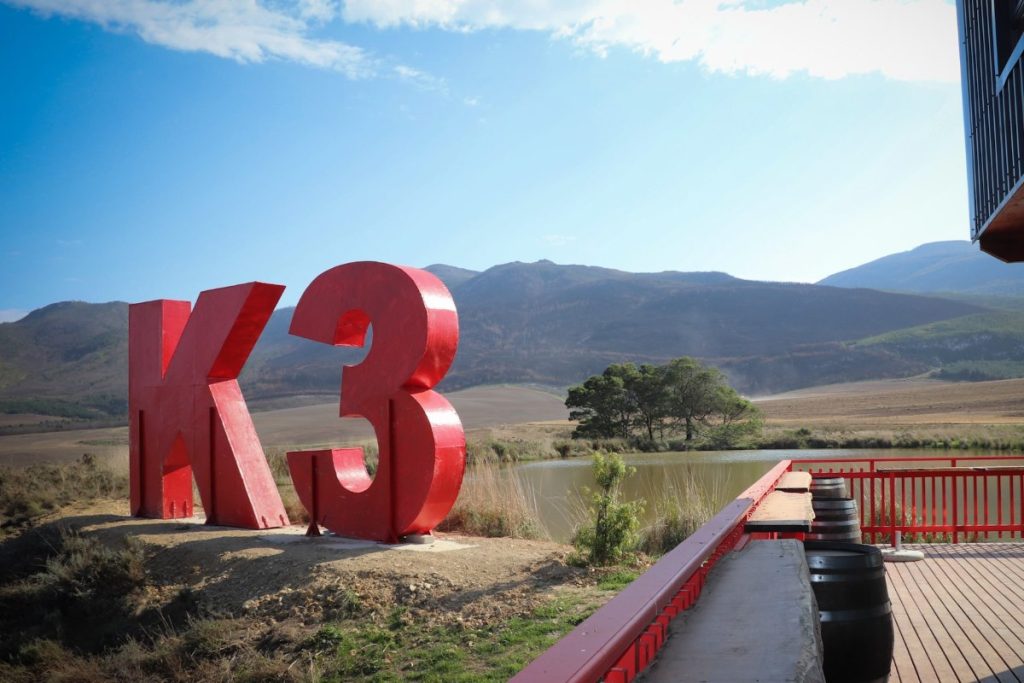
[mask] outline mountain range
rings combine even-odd
[[[941,241],[922,245],[909,251],[893,254],[827,277],[816,284],[843,287],[857,287],[902,292],[1010,296],[1024,295],[1024,268],[1000,261],[982,252],[967,241]]]
[[[427,267],[449,286],[460,313],[460,349],[442,390],[482,384],[525,383],[561,388],[580,382],[613,362],[663,362],[682,355],[696,356],[721,368],[743,393],[762,394],[819,384],[933,372],[973,379],[1018,373],[1017,359],[1024,358],[1024,313],[993,293],[1024,293],[1024,280],[1014,268],[977,253],[969,243],[943,242],[896,254],[810,284],[747,281],[719,272],[630,273],[606,268],[540,262],[503,264],[480,272],[439,264]],[[62,302],[36,310],[17,322],[0,324],[0,413],[46,415],[75,420],[115,420],[124,418],[127,367],[127,303]],[[357,362],[365,350],[332,348],[287,334],[293,308],[275,311],[240,378],[248,399],[255,405],[285,400],[332,400],[338,393],[341,364]],[[0,428],[11,428],[11,417]]]

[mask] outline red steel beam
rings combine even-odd
[[[641,649],[641,670],[653,655],[645,634],[673,602],[686,583],[696,578],[698,592],[703,582],[702,572],[708,568],[705,564],[736,531],[755,507],[775,486],[781,476],[789,469],[790,461],[784,459],[693,534],[677,546],[601,608],[532,662],[511,680],[519,683],[596,682],[607,676],[607,680],[631,680],[632,676],[618,670],[625,655],[636,643]]]

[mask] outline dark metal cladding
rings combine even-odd
[[[1024,76],[1020,65],[1024,48],[1024,0],[957,0],[970,208],[971,238],[980,242],[981,249],[1005,261],[1024,261]]]

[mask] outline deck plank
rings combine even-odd
[[[956,597],[947,591],[949,580],[944,573],[945,567],[938,567],[938,572],[932,572],[936,565],[923,562],[918,565],[906,568],[930,613],[926,617],[932,628],[946,634],[946,640],[939,651],[930,653],[932,657],[945,657],[956,671],[957,680],[966,681],[974,681],[994,674],[993,668],[973,644],[972,636],[957,619],[960,615],[960,609]]]
[[[988,593],[987,571],[983,565],[971,557],[969,548],[965,548],[964,557],[969,558],[968,562],[946,557],[940,558],[941,565],[947,572],[945,587],[970,618],[998,659],[991,659],[993,671],[1000,681],[1018,682],[1021,678],[1013,671],[1022,665],[1021,655],[1024,651],[1024,643],[1007,628],[1007,620],[1014,623],[998,600]]]
[[[960,579],[948,575],[949,567],[945,565],[949,562],[959,562],[959,559],[934,558],[929,566],[908,565],[907,569],[912,575],[920,576],[923,583],[930,585],[934,601],[945,609],[948,622],[950,628],[959,628],[963,635],[961,645],[963,653],[970,663],[977,680],[990,680],[1015,683],[1016,679],[999,673],[1006,670],[1005,663],[997,650],[989,640],[990,630],[982,615],[975,606],[958,594],[955,588]]]
[[[908,617],[918,634],[924,649],[924,656],[927,657],[935,673],[935,681],[955,681],[959,679],[949,661],[940,634],[945,635],[941,627],[941,618],[936,618],[931,600],[922,592],[922,587],[913,573],[905,572],[905,584],[909,590],[904,603],[909,612]]]
[[[1024,618],[1019,607],[1024,604],[1023,594],[1019,589],[1019,584],[1007,583],[1005,573],[1012,571],[1013,557],[1000,564],[990,562],[984,555],[988,552],[975,546],[966,549],[981,571],[969,576],[964,572],[962,567],[953,564],[955,570],[962,572],[959,587],[966,599],[982,607],[982,613],[992,630],[992,641],[997,647],[1009,670],[1013,672],[1017,680],[1024,680]],[[1024,559],[1024,544],[1017,544],[1017,565]]]
[[[893,609],[895,636],[893,681],[918,681],[975,680],[1024,683],[1024,542],[1000,542],[977,544],[925,544],[904,546],[924,551],[926,560],[916,563],[886,563],[887,575]]]
[[[999,568],[991,568],[984,562],[979,563],[983,571],[969,574],[955,562],[947,562],[958,579],[957,588],[966,600],[984,607],[983,616],[1008,649],[1000,649],[1005,653],[1024,652],[1024,623],[1019,612],[1008,610],[1004,603],[1008,588],[993,577],[993,571],[998,572]],[[1013,665],[1024,664],[1021,660]]]
[[[913,679],[908,677],[900,680],[913,680],[925,682],[937,680],[937,675],[919,636],[915,623],[909,617],[916,612],[916,607],[905,603],[910,599],[912,592],[906,585],[904,573],[888,572],[887,581],[891,590],[890,597],[893,608],[893,617],[903,637],[903,641],[896,641],[894,648],[894,660],[898,661],[903,660],[911,662],[914,673]],[[905,652],[895,652],[901,645],[906,648]]]
[[[896,679],[897,683],[921,683],[922,680],[918,673],[916,665],[910,653],[917,642],[916,635],[907,620],[906,611],[901,602],[902,596],[906,593],[905,589],[899,590],[893,586],[894,581],[902,581],[901,577],[890,574],[887,578],[889,582],[894,624],[894,655],[893,659]],[[920,647],[918,643],[915,647]]]
[[[928,584],[927,577],[917,577],[922,600],[927,604],[931,614],[928,618],[931,627],[935,632],[940,633],[942,646],[940,651],[929,653],[933,657],[944,657],[955,672],[956,680],[965,681],[974,681],[992,672],[985,661],[970,644],[968,637],[955,621],[957,607],[949,607],[949,598]]]

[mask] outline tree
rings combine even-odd
[[[723,426],[734,425],[741,422],[747,422],[760,419],[760,412],[756,406],[741,396],[731,387],[727,385],[722,385],[719,390],[719,394],[716,400],[717,404],[714,412]]]
[[[656,428],[661,436],[668,407],[662,368],[648,364],[637,366],[632,363],[610,365],[602,375],[592,376],[583,384],[570,389],[566,405],[570,410],[570,418],[581,423],[573,435],[579,437],[626,438],[631,435],[633,426],[643,428],[649,440],[654,440]]]
[[[619,366],[612,365],[601,375],[592,376],[581,385],[570,388],[565,406],[570,409],[570,419],[580,423],[572,435],[575,437],[624,438],[629,436],[633,413],[625,388],[625,383]]]
[[[663,368],[649,364],[643,364],[638,368],[631,363],[620,367],[627,369],[623,376],[627,398],[633,409],[633,423],[645,430],[648,440],[655,441],[655,428],[659,429],[659,437],[663,436],[664,421],[668,415],[668,397]]]
[[[716,369],[709,367],[690,357],[682,357],[672,361],[666,366],[665,375],[666,390],[668,394],[668,414],[684,427],[686,441],[692,441],[697,434],[700,426],[706,425],[709,418],[722,404],[722,387],[734,392],[726,383],[723,374]]]
[[[633,436],[635,428],[649,441],[664,437],[666,427],[684,430],[686,441],[692,441],[708,428],[714,428],[716,443],[733,443],[759,428],[757,409],[728,385],[725,376],[718,370],[689,357],[681,357],[661,366],[646,364],[637,366],[632,363],[610,365],[602,374],[590,377],[584,384],[571,388],[566,402],[571,419],[579,422],[573,437],[627,438]]]

